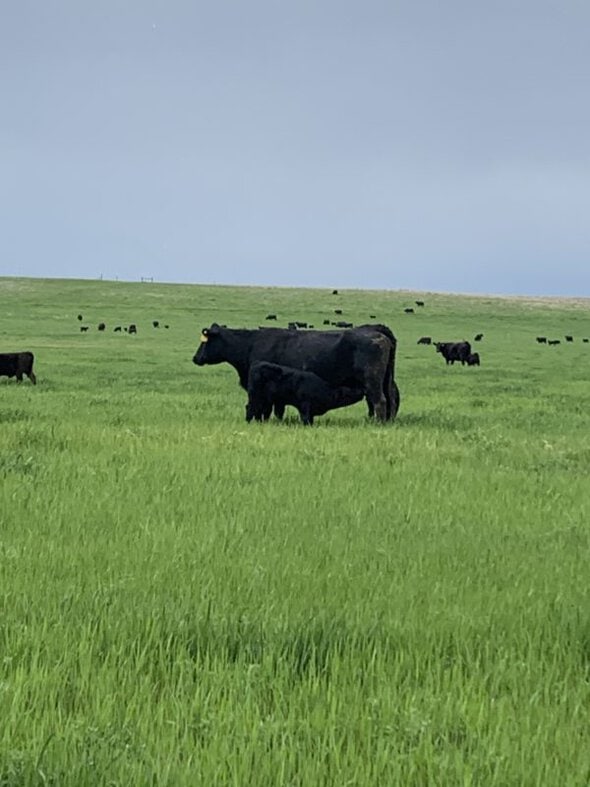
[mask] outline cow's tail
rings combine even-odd
[[[387,404],[387,420],[394,420],[399,409],[400,403],[400,394],[399,389],[395,380],[395,364],[397,341],[395,336],[389,327],[381,324],[371,326],[376,330],[386,336],[391,342],[391,346],[388,360],[386,366],[385,374],[383,382],[383,390]]]

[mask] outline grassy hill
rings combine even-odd
[[[0,351],[33,350],[38,386],[0,378],[0,785],[261,785],[587,784],[590,777],[590,608],[587,576],[590,553],[590,442],[588,435],[590,348],[590,300],[462,297],[429,293],[220,287],[0,278]],[[380,321],[390,326],[398,338],[397,374],[403,402],[396,423],[380,426],[368,421],[364,404],[333,412],[304,429],[293,412],[285,423],[245,424],[245,395],[229,365],[198,368],[191,363],[201,328],[215,321],[237,328],[262,326],[268,313],[321,326],[338,309],[353,323]],[[416,345],[422,334],[443,340],[471,339],[480,331],[481,368],[447,366],[433,348]],[[556,348],[535,343],[537,334],[563,340]],[[136,322],[137,336],[112,330]],[[418,298],[426,302],[412,314],[402,312]]]

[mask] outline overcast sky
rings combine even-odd
[[[230,0],[15,0],[3,3],[0,19],[0,275],[136,279],[146,275],[164,281],[386,288],[505,294],[590,295],[590,2],[584,0]]]

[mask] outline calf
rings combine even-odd
[[[479,333],[475,335],[474,340],[475,341],[481,341],[483,338],[483,333]]]
[[[87,332],[89,328],[89,326],[80,326],[80,332]]]
[[[428,345],[432,344],[432,340],[430,336],[422,336],[417,342],[417,344]]]
[[[468,358],[471,353],[471,347],[468,341],[454,343],[448,342],[435,342],[436,352],[441,353],[445,359],[447,365],[449,364],[453,365],[455,361],[460,361],[462,365],[468,362]]]
[[[267,320],[272,320],[276,321],[277,319],[277,315],[275,314],[269,314],[264,318]]]
[[[333,387],[314,373],[267,362],[256,362],[250,368],[248,379],[248,402],[246,408],[246,419],[249,423],[253,419],[260,421],[269,419],[273,406],[278,416],[281,417],[287,404],[297,408],[304,425],[312,425],[315,416],[322,415],[330,410],[354,404],[362,400],[364,393],[362,389],[343,386]]]
[[[36,385],[36,377],[33,371],[34,356],[32,352],[24,351],[13,353],[4,353],[0,354],[0,376],[15,377],[18,382],[22,382],[23,374],[27,375],[33,385]]]
[[[417,306],[422,307],[425,305],[424,302],[425,301],[417,300],[416,299],[415,303]]]
[[[468,356],[467,361],[468,366],[476,366],[474,365],[480,366],[480,359],[479,355],[477,352],[473,353],[472,353]]]

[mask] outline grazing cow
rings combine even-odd
[[[471,353],[468,357],[467,362],[468,366],[476,366],[474,365],[480,366],[480,357],[479,355],[476,351],[475,353]]]
[[[413,313],[414,313],[414,309],[410,307],[406,307],[405,309],[404,307],[404,312],[408,314]]]
[[[89,330],[89,326],[80,326],[80,332],[87,332]]]
[[[269,419],[273,407],[280,412],[284,412],[285,406],[290,405],[296,407],[304,424],[312,425],[315,416],[322,415],[330,410],[351,405],[361,401],[364,395],[363,389],[343,386],[333,387],[320,377],[314,373],[263,361],[252,364],[248,377],[248,402],[246,408],[246,418],[248,422],[254,419],[260,421]]]
[[[543,336],[537,336],[536,339],[537,343],[542,343],[547,344],[547,338]]]
[[[589,339],[588,338],[584,338],[582,339],[583,343],[588,343],[589,341]]]
[[[324,319],[323,321],[323,325],[330,325],[330,320],[328,319]]]
[[[82,321],[83,320],[83,316],[82,314],[78,314],[77,317],[78,321]]]
[[[372,319],[376,319],[376,315],[372,314],[368,316],[370,317],[368,318]]]
[[[425,303],[423,302],[425,301],[417,300],[416,299],[415,304],[420,307],[424,307]]]
[[[562,342],[558,339],[554,339],[556,340],[548,340],[548,345],[554,346],[557,345],[558,345]]]
[[[169,325],[167,324],[165,324],[164,327],[165,329],[169,329]]]
[[[297,330],[297,324],[294,322],[289,322],[288,325],[288,330],[293,331],[293,330]]]
[[[565,338],[567,342],[573,342],[573,336],[569,335],[566,335]]]
[[[475,341],[481,341],[483,338],[484,334],[483,333],[479,333],[475,335],[474,340]]]
[[[104,331],[106,328],[106,326],[104,322],[102,322],[98,324],[98,331]]]
[[[18,383],[22,382],[23,374],[27,375],[33,385],[36,385],[36,377],[33,371],[34,354],[28,351],[8,353],[0,353],[0,376],[16,377]]]
[[[338,290],[333,290],[332,293],[332,295],[338,295]]]
[[[432,343],[432,338],[429,336],[422,336],[417,342],[417,344],[427,345],[431,345]]]
[[[264,318],[267,320],[272,320],[276,321],[277,319],[277,315],[275,314],[269,314]]]
[[[136,334],[137,332],[137,328],[135,324],[130,324],[127,330],[129,334]]]
[[[297,328],[307,328],[308,326],[307,322],[295,321],[295,326],[296,324]]]
[[[352,322],[342,321],[337,321],[332,323],[335,327],[344,328],[350,328],[354,327]]]
[[[343,310],[341,309],[335,309],[334,312],[337,315],[341,315],[343,314]]]
[[[120,332],[122,331],[122,327],[121,326],[117,326],[114,328],[114,332]]]
[[[159,328],[159,321],[156,320],[152,322],[153,327],[155,328]]]
[[[236,369],[242,387],[247,388],[250,368],[256,361],[265,361],[313,372],[333,387],[361,388],[367,401],[370,415],[382,421],[395,418],[399,407],[399,390],[394,380],[396,340],[390,329],[383,325],[366,325],[344,331],[293,331],[275,328],[263,331],[224,329],[215,323],[203,330],[200,345],[192,360],[198,366],[227,362]]]
[[[436,352],[441,353],[445,359],[447,365],[449,364],[454,365],[454,361],[460,361],[462,365],[468,362],[469,355],[471,354],[471,347],[469,342],[465,341],[461,342],[435,342]]]

